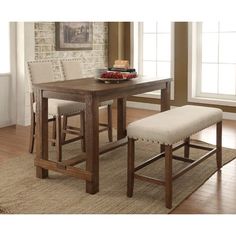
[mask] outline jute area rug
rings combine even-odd
[[[35,176],[35,169],[33,161],[34,155],[28,154],[24,156],[9,159],[0,164],[0,213],[18,214],[33,213],[71,213],[75,214],[90,213],[129,213],[137,214],[140,213],[153,214],[170,213],[170,209],[165,208],[164,191],[163,186],[159,186],[136,180],[135,179],[134,194],[132,198],[126,198],[126,185],[127,147],[124,146],[100,156],[100,190],[97,194],[93,195],[85,193],[85,182],[75,178],[66,176],[50,171],[48,179],[37,179]],[[216,163],[215,156],[214,155],[173,182],[173,209],[178,205],[207,180],[212,174],[216,172]],[[155,154],[159,151],[158,145],[144,142],[136,142],[136,157],[137,163]],[[162,178],[164,171],[164,163],[163,159],[154,163],[142,170],[142,172],[154,177]],[[80,152],[80,143],[74,143],[63,146],[63,154],[64,158],[70,157]],[[236,150],[223,148],[223,164],[227,163],[236,157]],[[173,171],[176,172],[187,164],[179,161],[173,161]],[[194,149],[190,152],[191,158],[197,158],[206,152]],[[55,158],[55,151],[50,147],[50,159]],[[100,135],[101,142],[106,142],[107,139],[105,134]],[[182,149],[175,153],[182,154]],[[84,167],[83,162],[79,166]]]

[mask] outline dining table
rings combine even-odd
[[[93,77],[71,80],[60,81],[36,84],[33,85],[35,93],[36,107],[36,156],[34,162],[36,169],[36,178],[47,178],[49,170],[78,178],[86,181],[86,192],[92,194],[99,192],[99,155],[119,147],[127,143],[126,130],[126,101],[129,96],[136,95],[157,90],[161,91],[160,101],[161,111],[170,110],[170,86],[172,79],[170,78],[145,77],[139,76],[140,77],[124,81],[117,81],[117,83],[105,83]],[[48,148],[48,99],[59,99],[71,101],[81,102],[85,103],[85,136],[86,152],[82,154],[60,162],[49,159]],[[113,99],[117,101],[117,138],[115,141],[102,146],[99,145],[99,103]],[[80,162],[81,158],[86,162],[84,168],[76,166]]]

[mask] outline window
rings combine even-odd
[[[0,74],[10,73],[10,30],[10,26],[9,22],[7,22],[1,21],[0,24],[1,33],[0,42],[0,56],[1,60],[0,67]]]
[[[150,77],[169,77],[173,78],[173,24],[169,22],[164,23],[156,22],[145,22],[141,23],[133,23],[134,51],[133,53],[134,57],[134,66],[137,70],[139,75]],[[161,91],[155,91],[147,94],[155,95],[159,95]]]
[[[189,54],[190,60],[190,73],[192,88],[192,97],[196,97],[201,99],[205,98],[210,99],[217,99],[219,105],[221,100],[225,102],[236,100],[236,28],[236,23],[232,23],[228,24],[219,22],[209,23],[202,22],[204,23],[192,23],[190,27],[190,50]]]

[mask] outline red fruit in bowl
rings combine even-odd
[[[125,73],[108,71],[109,72],[104,72],[101,74],[101,78],[105,78],[112,79],[110,78],[115,79],[122,79],[127,77],[127,75],[130,76],[130,75]]]

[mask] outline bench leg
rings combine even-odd
[[[216,156],[217,166],[218,170],[220,170],[222,166],[222,121],[216,124],[216,145],[217,149]]]
[[[190,145],[190,137],[189,137],[185,139],[184,144],[185,142],[184,151],[184,156],[185,158],[189,158],[190,148],[189,143]]]
[[[131,197],[133,196],[134,180],[134,164],[135,146],[134,139],[130,138],[128,138],[128,159],[127,167],[128,165],[127,172],[127,197]]]
[[[168,208],[172,208],[172,145],[165,145],[165,195],[166,207]]]

